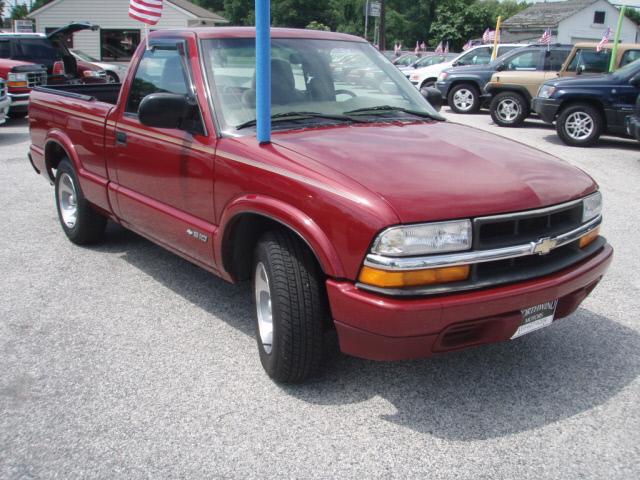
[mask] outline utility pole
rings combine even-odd
[[[386,50],[386,37],[385,30],[386,26],[385,17],[385,0],[380,0],[380,7],[379,30],[379,50],[382,52]]]

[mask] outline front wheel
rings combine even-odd
[[[602,116],[597,109],[587,104],[576,104],[563,109],[556,122],[556,129],[559,136],[564,143],[571,146],[586,147],[593,145],[601,135],[604,126]]]
[[[480,106],[479,95],[478,89],[472,84],[465,83],[454,86],[450,91],[448,97],[448,105],[454,112],[463,114],[474,113],[478,111]]]
[[[276,381],[286,383],[298,383],[317,373],[322,360],[324,328],[328,318],[328,308],[322,275],[314,256],[303,242],[292,233],[280,231],[272,231],[265,234],[258,243],[254,257],[253,281],[256,313],[256,327],[258,348],[261,362],[268,375]]]
[[[529,105],[527,101],[521,94],[514,92],[501,92],[492,99],[490,106],[490,113],[493,120],[497,125],[504,127],[520,127],[529,114]]]
[[[59,164],[56,175],[55,188],[56,204],[60,222],[63,230],[71,242],[80,245],[85,245],[99,242],[103,237],[107,221],[106,217],[95,211],[85,198],[80,188],[77,176],[69,159],[65,158]]]

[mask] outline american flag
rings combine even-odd
[[[419,42],[420,41],[416,41],[416,46],[414,52],[414,53],[418,54],[420,49]]]
[[[544,31],[544,32],[540,38],[539,41],[540,44],[544,44],[549,45],[551,42],[552,36],[551,29],[549,28]]]
[[[605,31],[602,39],[598,44],[595,51],[600,52],[609,41],[611,37],[612,33],[612,31],[610,27],[608,27],[606,31]]]
[[[443,53],[443,47],[442,42],[440,42],[435,49],[435,52],[433,53],[439,54]]]
[[[449,42],[447,41],[445,46],[444,48],[444,52],[442,53],[447,54],[449,53]]]
[[[469,49],[473,46],[473,42],[472,40],[468,40],[468,41],[462,48],[463,51],[465,51]]]
[[[162,15],[163,4],[163,0],[130,0],[129,13],[130,17],[138,21],[151,25],[156,25],[159,21]]]
[[[487,28],[484,33],[482,39],[483,37],[483,43],[487,43],[492,42],[495,40],[495,34],[496,36],[495,30],[491,30],[490,28]]]

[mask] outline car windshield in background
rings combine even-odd
[[[407,80],[401,72],[367,43],[296,38],[292,39],[272,39],[272,115],[279,125],[289,122],[335,122],[376,120],[382,117],[415,120],[427,118],[442,119],[439,115]],[[256,117],[255,42],[252,38],[236,39],[210,39],[202,42],[208,79],[214,86],[216,110],[224,130],[229,132],[252,125]]]
[[[630,76],[640,73],[640,58],[628,64],[614,72],[615,77],[620,77],[624,78]]]
[[[14,46],[15,50],[13,57],[14,60],[23,60],[38,63],[42,63],[48,65],[58,58],[57,52],[49,39],[45,38],[22,38],[18,41],[16,41]]]
[[[87,54],[80,50],[73,49],[72,52],[73,53],[82,60],[87,62],[94,63],[99,62],[99,60]]]

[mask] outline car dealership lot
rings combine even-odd
[[[486,113],[463,117],[444,110],[449,119],[492,131],[553,153],[586,170],[600,183],[605,200],[603,233],[616,249],[614,263],[602,283],[574,316],[516,341],[415,362],[377,363],[331,354],[326,375],[303,386],[280,387],[264,374],[256,354],[249,288],[229,285],[130,232],[111,225],[105,245],[80,249],[67,241],[58,224],[51,188],[33,173],[26,159],[28,140],[25,121],[11,121],[0,129],[0,199],[3,234],[0,238],[0,421],[0,478],[141,478],[145,477],[314,478],[637,478],[640,474],[640,418],[637,400],[640,393],[640,260],[637,236],[640,171],[640,143],[607,136],[590,150],[562,145],[553,128],[531,119],[520,129],[501,129],[492,125]],[[460,138],[460,148],[474,149]]]

